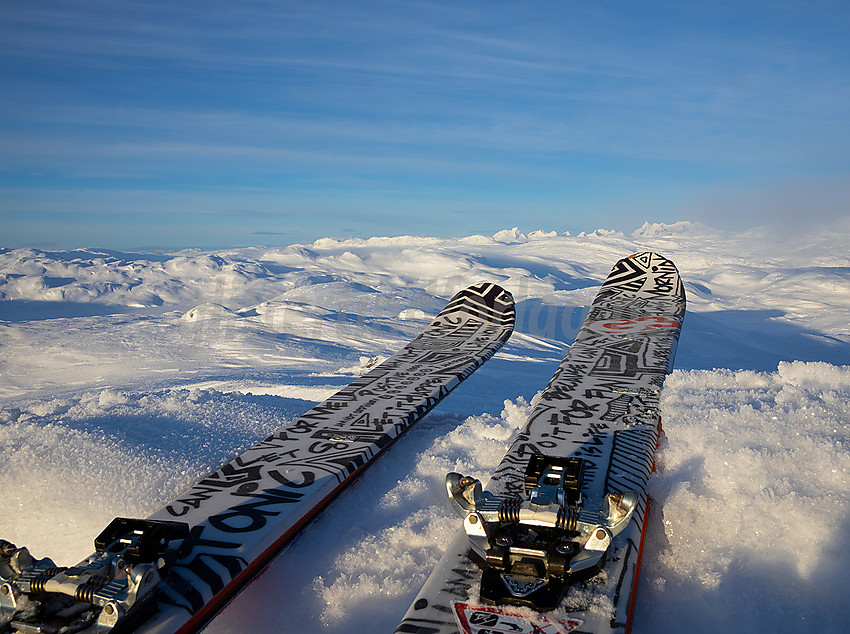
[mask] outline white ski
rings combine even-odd
[[[476,284],[458,293],[423,333],[386,361],[205,478],[147,519],[116,518],[95,541],[96,552],[73,568],[57,568],[50,559],[34,559],[27,550],[0,540],[0,632],[82,632],[88,634],[132,631],[166,633],[197,631],[247,585],[288,543],[389,446],[504,345],[513,330],[514,304],[509,292],[493,284]]]
[[[647,513],[647,482],[652,471],[660,426],[659,395],[665,376],[671,370],[685,309],[682,283],[672,262],[654,253],[640,253],[617,262],[592,305],[585,324],[485,489],[480,481],[452,472],[445,479],[449,502],[463,520],[464,530],[459,532],[396,630],[400,633],[578,632],[599,634],[626,633],[631,623]]]

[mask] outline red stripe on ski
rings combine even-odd
[[[650,509],[651,497],[647,494],[646,503],[646,511],[644,515],[637,560],[634,573],[627,611],[627,620],[625,634],[630,634],[633,623],[634,612],[636,604],[637,593],[640,575],[640,570],[641,566]]]

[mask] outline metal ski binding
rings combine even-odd
[[[583,508],[582,485],[585,463],[581,458],[543,456],[533,455],[525,472],[525,488],[527,499],[501,498],[483,490],[480,480],[450,472],[446,477],[446,487],[452,507],[464,520],[464,527],[474,552],[483,564],[483,570],[480,599],[485,603],[526,605],[541,611],[556,609],[570,583],[593,576],[600,570],[612,539],[628,525],[638,500],[636,492],[612,493],[605,496],[602,509],[595,512]]]
[[[96,553],[71,568],[57,567],[50,558],[34,559],[26,548],[19,548],[4,540],[0,540],[0,632],[79,632],[103,633],[131,621],[140,622],[150,616],[154,591],[167,569],[190,547],[189,525],[179,522],[115,518],[95,540]]]

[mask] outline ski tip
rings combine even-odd
[[[486,304],[492,308],[496,308],[499,303],[512,306],[514,302],[513,297],[509,291],[497,284],[489,282],[481,282],[471,285],[457,293],[454,297],[480,297]]]
[[[515,319],[515,309],[513,297],[507,290],[497,284],[486,282],[480,282],[472,285],[456,293],[449,302],[445,309],[436,318],[456,317],[462,314],[468,315],[485,322],[497,324],[512,331]]]
[[[674,263],[658,253],[646,251],[633,254],[618,261],[613,267],[610,274],[603,284],[606,289],[625,291],[659,297],[666,297],[683,302],[685,298],[683,285],[678,271]]]

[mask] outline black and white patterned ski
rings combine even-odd
[[[146,520],[116,518],[95,541],[96,553],[70,569],[57,568],[50,559],[34,559],[27,550],[0,540],[0,631],[50,632],[59,631],[93,633],[138,631],[148,633],[194,632],[200,629],[247,584],[380,454],[504,345],[512,331],[515,317],[512,295],[494,284],[477,284],[457,293],[426,330],[392,357],[205,478]]]
[[[671,371],[685,309],[683,286],[673,263],[655,253],[640,253],[617,262],[592,305],[585,324],[485,489],[478,480],[452,472],[445,477],[448,500],[464,524],[405,616],[396,633],[421,634],[513,632],[517,634],[576,632],[602,634],[627,632],[632,617],[647,513],[647,483],[652,471],[660,428],[659,395],[665,376]]]

